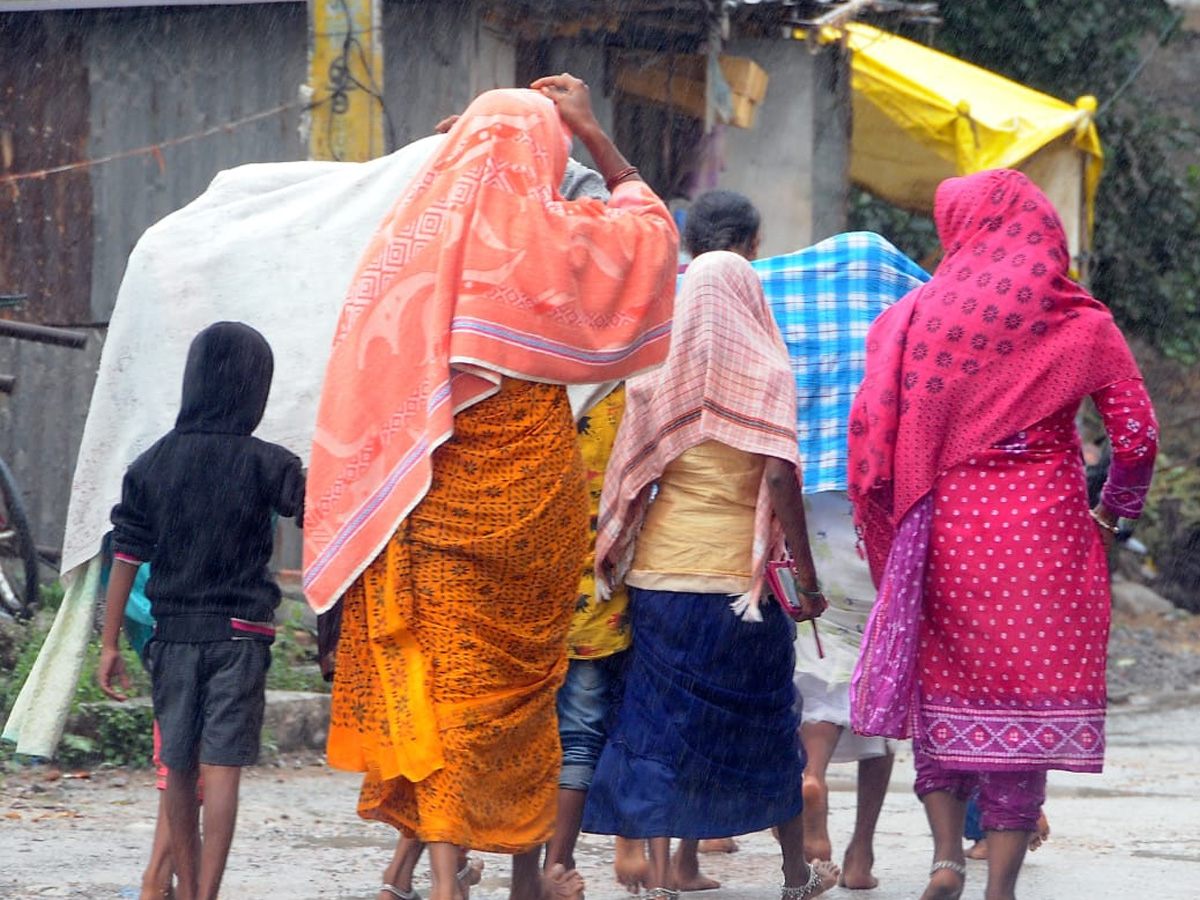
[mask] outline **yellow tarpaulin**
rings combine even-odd
[[[928,212],[937,184],[948,177],[994,168],[1016,168],[1026,172],[1051,197],[1065,222],[1073,258],[1089,248],[1093,200],[1104,160],[1094,120],[1095,98],[1083,97],[1073,106],[930,48],[861,23],[852,23],[842,29],[825,29],[821,41],[845,42],[852,52],[853,125],[850,172],[852,182],[900,207]]]

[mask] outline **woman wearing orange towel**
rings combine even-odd
[[[566,668],[566,642],[587,540],[586,489],[565,384],[620,379],[662,362],[668,347],[677,236],[669,213],[598,127],[583,81],[566,75],[540,79],[531,90],[490,91],[474,101],[386,220],[367,249],[342,311],[322,393],[309,478],[314,512],[305,535],[305,588],[318,611],[345,595],[327,758],[336,767],[365,772],[358,812],[428,843],[433,874],[432,900],[454,900],[459,847],[514,854],[512,900],[578,895],[582,884],[575,872],[539,873],[538,850],[553,828],[560,758],[554,696]],[[558,193],[573,133],[583,140],[612,191],[612,201],[564,201]]]

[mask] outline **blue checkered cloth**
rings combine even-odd
[[[885,309],[931,277],[881,236],[865,231],[837,235],[796,253],[756,260],[753,264],[763,283],[765,294],[785,340],[795,376],[798,400],[798,435],[805,493],[847,489],[847,424],[851,403],[865,372],[865,336],[872,321]]]

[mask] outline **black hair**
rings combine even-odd
[[[693,258],[705,252],[748,247],[759,233],[761,220],[759,212],[748,198],[735,191],[717,189],[705,192],[698,197],[687,212],[683,237],[685,247]]]

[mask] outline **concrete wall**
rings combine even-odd
[[[384,70],[385,93],[395,128],[398,147],[429,134],[440,119],[461,112],[476,95],[488,89],[515,86],[516,47],[513,41],[485,24],[482,13],[486,4],[466,2],[460,4],[448,3],[409,2],[384,4],[383,13],[385,57]]]
[[[546,45],[540,66],[542,70],[529,78],[567,72],[583,80],[588,84],[594,111],[601,126],[610,136],[614,136],[614,93],[607,92],[606,75],[606,52],[603,47],[589,45],[581,46],[570,41],[558,40]],[[594,162],[580,141],[576,140],[572,155],[577,161],[594,168]]]
[[[836,48],[823,48],[814,53],[802,42],[771,40],[732,41],[725,53],[751,58],[769,73],[768,94],[757,111],[754,129],[728,128],[725,139],[725,168],[720,177],[720,187],[742,192],[755,203],[764,218],[760,254],[766,256],[794,251],[845,229],[845,200],[848,189],[849,119],[849,74],[847,62]]]

